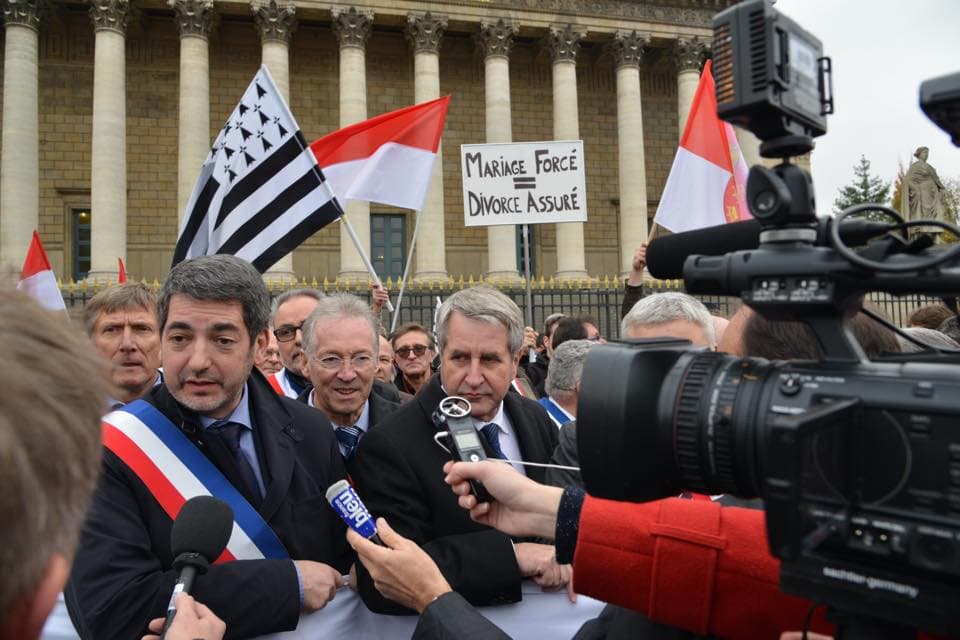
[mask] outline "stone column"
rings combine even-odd
[[[262,63],[266,65],[280,93],[289,106],[289,42],[292,34],[296,27],[295,6],[292,1],[262,0],[252,0],[251,7],[261,42]],[[292,280],[296,282],[296,275],[293,270],[293,254],[289,253],[272,266],[264,275],[264,279],[284,282]]]
[[[37,0],[3,0],[5,31],[3,78],[2,148],[0,159],[0,265],[8,265],[18,270],[22,264],[34,230],[39,226],[38,39],[39,15]]]
[[[509,56],[517,26],[499,19],[495,22],[482,22],[478,38],[485,57],[485,127],[487,143],[512,143],[511,92],[509,70]],[[514,278],[518,276],[516,253],[516,227],[512,225],[487,226],[488,253],[487,277]]]
[[[168,0],[168,5],[174,8],[180,33],[178,152],[178,191],[177,205],[178,227],[183,218],[187,204],[196,183],[200,168],[210,148],[210,119],[209,64],[208,36],[214,19],[213,0]]]
[[[90,14],[94,24],[95,36],[91,167],[91,262],[90,279],[116,280],[118,275],[117,257],[126,259],[127,200],[125,78],[125,29],[133,11],[128,0],[92,0]]]
[[[445,256],[445,215],[443,191],[443,165],[442,143],[438,149],[428,193],[421,214],[420,229],[415,252],[415,278],[429,278],[447,279]],[[417,104],[438,98],[440,94],[439,59],[438,53],[441,39],[447,24],[447,18],[433,15],[429,11],[425,14],[409,14],[406,35],[414,51],[414,102]]]
[[[371,34],[374,16],[373,11],[351,8],[333,8],[333,29],[338,39],[340,48],[340,127],[344,127],[367,119],[366,92],[365,51],[366,42]],[[345,227],[340,224],[340,278],[367,282],[368,272]],[[370,229],[369,202],[351,201],[344,204],[346,215],[367,255],[370,251]]]
[[[691,38],[679,38],[675,44],[673,51],[677,74],[678,100],[678,140],[682,137],[691,106],[699,83],[700,74],[707,47],[696,37]]]
[[[640,74],[640,65],[647,39],[634,32],[617,32],[610,46],[616,62],[618,145],[618,166],[620,205],[619,211],[621,276],[627,276],[631,270],[634,250],[647,239],[648,220],[644,144]]]
[[[563,27],[551,27],[545,41],[552,58],[554,140],[576,140],[580,138],[579,129],[576,65],[576,58],[580,40],[587,34],[570,24]],[[573,222],[556,224],[557,248],[557,270],[556,277],[560,279],[586,277],[583,222]]]

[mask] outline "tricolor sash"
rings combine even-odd
[[[558,428],[571,421],[572,419],[566,412],[549,397],[539,398],[538,401],[547,411],[551,419],[556,425]]]
[[[120,459],[137,475],[171,519],[175,519],[184,503],[190,498],[200,495],[211,495],[228,503],[233,510],[234,522],[232,533],[224,553],[217,559],[217,563],[238,560],[290,557],[282,543],[260,515],[215,466],[173,423],[156,408],[144,400],[137,400],[105,416],[102,421],[103,444]]]

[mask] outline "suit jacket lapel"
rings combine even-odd
[[[553,452],[548,450],[541,438],[537,425],[530,420],[522,407],[523,399],[519,394],[508,392],[504,399],[505,410],[513,426],[520,449],[522,460],[536,462],[548,462]],[[539,482],[543,481],[545,472],[542,468],[532,467],[526,467],[526,473],[528,477]]]
[[[275,394],[258,374],[252,374],[248,380],[255,426],[258,431],[262,450],[261,468],[266,467],[270,478],[262,504],[259,510],[266,522],[275,514],[287,495],[291,481],[295,464],[295,453],[294,446],[299,434],[291,424],[291,417]]]

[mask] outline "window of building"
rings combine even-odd
[[[406,214],[371,214],[370,218],[372,263],[377,274],[384,280],[389,277],[395,280],[402,278],[405,266],[406,254]]]
[[[73,208],[71,212],[72,239],[71,243],[72,267],[71,271],[73,280],[78,281],[86,278],[91,268],[91,213],[89,208]]]
[[[518,271],[520,275],[526,275],[525,267],[523,241],[523,225],[516,225],[515,240],[516,238],[516,263],[518,266]],[[535,231],[536,225],[528,225],[530,246],[529,251],[531,263],[530,268],[530,272],[532,276],[536,276],[537,272],[536,267],[536,236]]]

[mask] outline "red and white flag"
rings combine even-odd
[[[17,288],[35,299],[44,307],[50,310],[66,310],[64,301],[55,277],[37,231],[34,230],[31,243],[25,258]]]
[[[311,143],[311,148],[338,201],[358,200],[375,202],[421,211],[428,190],[450,99],[446,96],[438,99],[384,114],[341,129]]]
[[[704,67],[680,143],[655,216],[655,222],[673,232],[682,232],[751,218],[746,202],[747,167],[732,126],[717,117],[717,107],[711,61],[708,60]]]

